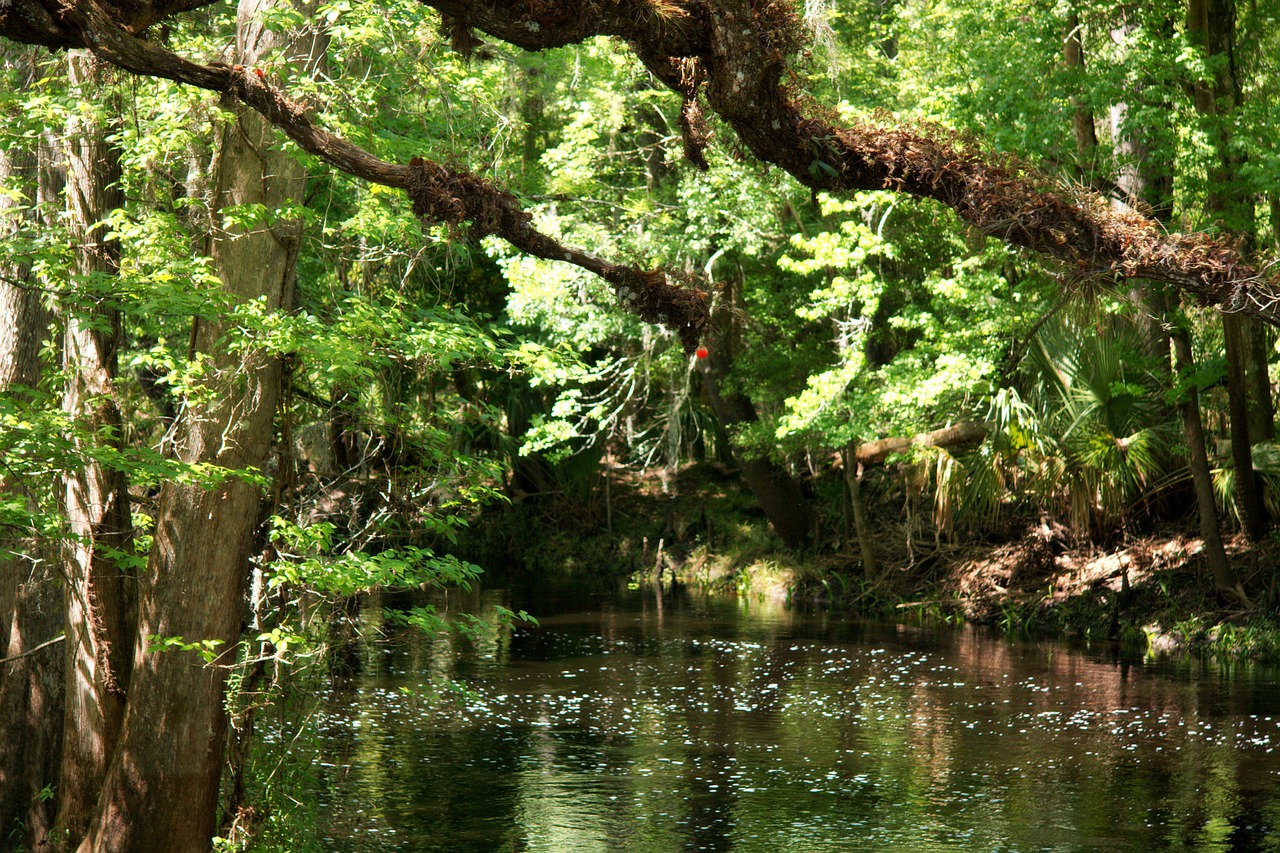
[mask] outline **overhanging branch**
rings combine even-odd
[[[1144,279],[1171,284],[1201,303],[1246,313],[1280,327],[1280,294],[1275,281],[1244,259],[1238,247],[1203,234],[1167,234],[1157,223],[1133,211],[1115,210],[1102,197],[1062,185],[1011,158],[999,157],[945,129],[883,121],[846,125],[788,88],[789,60],[804,35],[788,0],[422,0],[447,17],[451,31],[465,35],[474,29],[534,51],[605,35],[624,39],[656,77],[682,96],[691,115],[697,115],[701,98],[726,121],[754,155],[783,169],[808,188],[836,192],[888,189],[945,203],[981,232],[1052,259],[1068,278]],[[307,150],[350,174],[407,190],[411,167],[384,163],[355,146],[314,126],[300,108],[275,88],[247,73],[223,66],[189,63],[129,32],[203,0],[179,0],[117,7],[118,0],[7,0],[0,8],[0,35],[29,43],[61,47],[88,46],[109,61],[138,74],[161,76],[230,94],[263,114]],[[487,200],[464,199],[465,206],[510,208],[509,231],[491,231],[532,255],[575,263],[607,278],[619,288],[649,281],[647,272],[611,266],[535,232],[516,213],[520,207],[487,182],[476,179]],[[701,331],[705,309],[695,294],[693,318],[677,329],[688,347]],[[663,276],[665,291],[652,293],[655,304],[689,290]],[[684,306],[662,313],[680,323]],[[685,134],[696,159],[698,133]]]
[[[564,244],[532,227],[532,216],[511,193],[470,172],[416,157],[407,165],[391,164],[313,123],[302,106],[290,99],[259,70],[217,63],[206,65],[191,62],[152,42],[139,39],[118,26],[98,0],[74,0],[64,9],[64,19],[73,25],[89,49],[105,61],[139,75],[161,77],[227,95],[257,111],[303,149],[349,175],[407,192],[417,216],[455,226],[469,225],[474,236],[496,235],[524,252],[543,259],[569,263],[596,274],[613,285],[623,307],[644,320],[672,328],[690,354],[697,346],[708,321],[709,294],[697,286],[696,279],[609,262]]]
[[[706,82],[694,85],[754,155],[783,169],[808,188],[834,192],[888,189],[944,203],[983,233],[1051,258],[1069,279],[1144,279],[1171,284],[1200,302],[1253,315],[1280,327],[1280,295],[1275,282],[1244,260],[1237,247],[1204,234],[1168,234],[1154,221],[1133,211],[1115,210],[1101,196],[1065,186],[1014,160],[985,153],[975,143],[941,127],[867,122],[846,126],[787,87],[789,57],[803,36],[788,0],[704,0],[679,4],[666,0],[534,2],[530,0],[491,0],[474,4],[444,0],[422,0],[466,25],[530,50],[580,41],[585,30],[624,38],[658,79],[689,102],[700,94],[689,90],[688,63],[697,62]],[[624,22],[607,10],[631,9]],[[674,7],[682,11],[680,18],[659,11]]]

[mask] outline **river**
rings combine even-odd
[[[325,849],[336,851],[660,851],[1040,850],[1280,850],[1280,689],[1274,669],[1190,660],[1144,660],[1107,646],[1084,648],[1006,638],[977,628],[876,623],[839,615],[798,613],[776,604],[675,595],[664,601],[647,592],[572,598],[541,594],[533,606],[498,590],[450,601],[444,608],[491,615],[495,601],[531,610],[541,625],[487,634],[426,639],[404,631],[364,650],[364,671],[328,695],[321,710],[319,813]],[[380,609],[365,607],[366,628],[378,627]]]

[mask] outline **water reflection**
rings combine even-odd
[[[1277,686],[1269,671],[1223,671],[1206,664],[1152,665],[1051,644],[1014,643],[973,630],[934,630],[797,614],[767,605],[676,599],[659,610],[652,599],[638,595],[591,605],[541,603],[542,627],[505,632],[479,643],[462,638],[409,639],[372,649],[357,682],[332,694],[325,709],[321,797],[330,850],[707,851],[1272,849],[1269,831],[1280,823]],[[422,691],[431,676],[465,685],[464,693]],[[485,602],[475,599],[459,608],[477,613]]]

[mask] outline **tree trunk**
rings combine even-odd
[[[1189,455],[1189,463],[1199,511],[1199,525],[1205,556],[1215,586],[1219,591],[1235,593],[1238,582],[1227,560],[1220,533],[1210,468],[1201,416],[1198,391],[1193,385],[1188,385],[1178,404]],[[1176,321],[1171,328],[1169,337],[1176,370],[1180,376],[1189,377],[1195,372],[1190,337],[1186,329]]]
[[[1250,402],[1249,411],[1249,432],[1251,445],[1273,441],[1275,436],[1274,419],[1274,404],[1268,366],[1270,355],[1273,350],[1273,334],[1266,325],[1249,318],[1246,324],[1247,339],[1244,343],[1247,354],[1246,363],[1246,380]]]
[[[1080,97],[1074,95],[1070,98],[1073,109],[1072,121],[1078,162],[1076,172],[1083,183],[1088,184],[1092,180],[1098,143],[1094,118],[1092,112]],[[1068,32],[1064,40],[1064,63],[1083,79],[1085,69],[1085,59],[1083,49],[1082,28],[1078,13],[1073,10],[1068,16],[1067,25]]]
[[[1115,160],[1115,180],[1111,195],[1112,208],[1132,211],[1146,207],[1154,219],[1167,227],[1173,208],[1173,173],[1165,164],[1173,161],[1156,153],[1167,149],[1171,140],[1159,138],[1165,132],[1148,126],[1133,126],[1130,120],[1128,103],[1118,101],[1108,108],[1109,129],[1113,140]],[[1161,308],[1167,301],[1152,282],[1133,281],[1128,296],[1136,307],[1135,323],[1141,331],[1145,353],[1160,365],[1165,376],[1169,375],[1169,343],[1159,320],[1165,312]],[[1117,49],[1124,50],[1137,29],[1131,18],[1136,12],[1122,7],[1116,11],[1124,19],[1111,30],[1111,38]],[[1138,80],[1125,93],[1136,101],[1149,100],[1143,93],[1147,83]],[[1160,29],[1173,36],[1173,20],[1162,19]],[[1172,104],[1166,104],[1167,109],[1172,113]]]
[[[218,795],[227,726],[224,698],[228,665],[234,661],[244,608],[243,591],[261,494],[259,486],[234,473],[214,488],[172,481],[162,488],[153,548],[141,592],[133,674],[120,741],[91,830],[79,851],[165,851],[191,853],[207,851],[216,828]],[[176,450],[185,463],[210,463],[240,474],[264,467],[271,444],[281,371],[279,359],[232,338],[236,329],[228,322],[201,321],[193,334],[194,350],[207,355],[213,370],[207,384],[216,392],[201,401],[189,401],[177,426]],[[217,209],[259,203],[272,212],[302,199],[305,176],[295,157],[281,150],[273,130],[257,114],[236,105],[237,122],[222,131],[216,177]],[[287,310],[292,302],[299,227],[295,221],[276,221],[248,232],[233,224],[215,232],[212,253],[227,294],[237,302],[261,299],[269,310]],[[238,13],[238,62],[252,67],[275,43],[260,21],[271,0],[242,0]],[[152,651],[154,637],[182,637],[186,643],[201,643],[219,656],[211,666],[191,651]],[[290,55],[309,64],[323,54],[323,44],[317,39],[285,48]]]
[[[45,546],[33,536],[6,530],[0,531],[0,733],[0,844],[33,847],[50,831],[54,803],[40,792],[56,784],[61,750],[61,728],[49,722],[62,719],[63,652],[56,640],[63,626],[63,609],[53,561],[46,559]],[[40,292],[27,286],[34,283],[30,264],[0,258],[0,395],[21,396],[38,385],[41,377],[40,348],[50,319],[41,304]],[[32,216],[13,209],[38,197],[35,150],[16,146],[0,151],[0,189],[20,191],[22,201],[0,191],[0,242],[33,225]],[[42,484],[16,482],[10,476],[0,476],[0,495],[26,496],[29,509],[35,509],[34,490],[42,489]],[[0,73],[22,78],[21,67],[31,60],[30,54],[0,48]]]
[[[132,654],[131,592],[135,583],[118,557],[132,550],[132,523],[125,472],[109,469],[92,459],[89,445],[104,441],[120,449],[122,420],[114,391],[121,324],[119,312],[98,297],[104,291],[103,278],[118,275],[119,247],[105,239],[104,219],[123,204],[118,150],[106,141],[113,127],[100,121],[76,116],[68,123],[66,207],[74,256],[73,281],[81,295],[63,301],[65,390],[63,408],[77,428],[71,437],[82,462],[65,475],[65,507],[69,532],[64,563],[67,620],[65,718],[56,836],[74,841],[83,837],[94,812],[121,725]],[[82,102],[102,101],[112,70],[88,53],[76,51],[67,55],[69,81]],[[119,101],[108,94],[107,113],[118,115]]]
[[[1124,207],[1138,204],[1148,206],[1157,220],[1166,224],[1173,209],[1173,172],[1156,164],[1163,158],[1153,155],[1152,128],[1130,126],[1126,104],[1115,104],[1109,111],[1110,127],[1117,154],[1116,187],[1124,197],[1113,199],[1113,206]],[[1192,386],[1177,403],[1178,415],[1188,447],[1190,469],[1196,498],[1198,520],[1206,558],[1215,586],[1223,590],[1234,590],[1237,582],[1228,562],[1220,533],[1218,515],[1205,439],[1198,392]],[[1138,310],[1139,322],[1156,348],[1152,354],[1160,358],[1164,374],[1172,381],[1169,371],[1170,357],[1179,375],[1190,376],[1194,368],[1190,337],[1180,312],[1174,317],[1175,307],[1163,292],[1147,283],[1145,287],[1135,287],[1130,294]],[[1120,47],[1128,42],[1132,24],[1125,21],[1111,31],[1113,40]],[[1163,21],[1162,28],[1172,34],[1172,21]],[[1122,8],[1120,14],[1130,14]]]
[[[781,466],[764,457],[747,457],[734,450],[742,476],[753,496],[784,543],[790,547],[798,547],[809,541],[813,522],[812,512],[797,480]],[[723,371],[710,363],[722,361],[722,357],[714,356],[703,360],[702,367],[703,381],[717,419],[726,426],[757,421],[758,416],[751,402],[740,394],[722,396],[719,384]]]
[[[1251,541],[1258,542],[1266,535],[1267,522],[1261,495],[1260,484],[1253,470],[1251,435],[1249,430],[1250,412],[1246,364],[1248,357],[1247,339],[1252,332],[1245,316],[1237,314],[1223,314],[1223,323],[1227,365],[1227,384],[1234,490],[1235,501],[1242,520],[1244,530]]]
[[[766,457],[747,457],[734,448],[733,453],[748,488],[783,542],[790,547],[799,547],[810,539],[813,523],[812,511],[797,480],[786,470]],[[724,427],[757,421],[758,416],[752,402],[742,394],[722,395],[721,388],[737,339],[730,319],[733,313],[736,289],[732,281],[725,284],[723,305],[712,318],[717,330],[712,336],[719,342],[717,351],[699,361],[703,383],[717,420]]]
[[[879,568],[874,549],[874,540],[866,514],[861,491],[861,482],[863,474],[863,462],[857,458],[856,448],[851,445],[843,451],[844,477],[847,485],[850,505],[863,562],[864,576],[868,581],[875,581],[879,576]]]
[[[1188,0],[1186,24],[1189,41],[1202,50],[1213,77],[1191,81],[1196,113],[1206,122],[1207,136],[1215,151],[1215,161],[1209,168],[1205,206],[1207,216],[1252,243],[1256,226],[1253,198],[1242,185],[1241,174],[1244,158],[1232,144],[1234,116],[1241,100],[1235,55],[1235,6],[1233,0]],[[1268,522],[1261,497],[1261,485],[1253,470],[1252,445],[1272,433],[1273,410],[1266,358],[1252,343],[1254,337],[1261,334],[1256,320],[1239,312],[1223,316],[1227,360],[1230,425],[1236,502],[1248,537],[1255,542],[1265,537]]]

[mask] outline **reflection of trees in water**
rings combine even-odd
[[[957,680],[970,684],[975,692],[964,706],[944,680],[924,680],[914,691],[912,716],[929,719],[910,749],[929,773],[940,767],[989,768],[1005,800],[999,814],[1010,836],[1030,844],[1055,843],[1052,833],[1071,826],[1094,838],[1112,837],[1159,846],[1193,846],[1210,850],[1230,837],[1246,812],[1240,783],[1253,780],[1253,800],[1259,800],[1265,773],[1275,774],[1275,761],[1263,761],[1259,753],[1235,748],[1231,733],[1214,732],[1224,715],[1233,720],[1259,711],[1259,699],[1250,688],[1219,679],[1208,671],[1163,677],[1125,660],[1099,660],[1049,644],[1009,643],[1006,639],[971,630],[959,632],[950,650]],[[1267,824],[1260,813],[1252,817],[1259,826]],[[1044,832],[1027,837],[1038,825]]]
[[[479,849],[519,849],[580,840],[605,849],[728,849],[749,839],[861,831],[889,844],[1033,847],[1106,844],[1128,849],[1239,844],[1245,823],[1265,828],[1276,810],[1263,786],[1280,766],[1261,749],[1238,749],[1219,724],[1276,705],[1275,687],[1245,686],[1190,668],[1154,677],[1150,668],[1042,644],[1016,643],[975,630],[934,633],[881,626],[820,626],[799,616],[694,610],[678,599],[646,614],[617,609],[544,619],[543,627],[483,645],[443,638],[405,642],[373,660],[361,683],[384,690],[425,673],[468,676],[484,703],[479,710],[438,703],[430,713],[385,714],[349,737],[347,761],[358,766],[360,798],[389,825],[400,821]],[[355,714],[372,715],[368,692]],[[1275,724],[1259,722],[1259,735],[1271,736]]]

